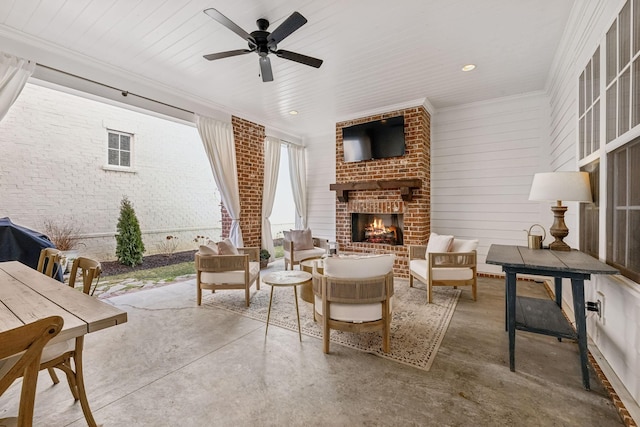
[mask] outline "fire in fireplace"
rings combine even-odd
[[[402,214],[381,214],[359,213],[351,213],[352,237],[352,242],[359,242],[383,244],[394,245],[403,245],[403,221]]]

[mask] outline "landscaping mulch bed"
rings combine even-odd
[[[142,264],[132,267],[121,264],[117,261],[105,262],[101,262],[102,276],[109,276],[122,274],[140,270],[148,269],[166,266],[185,262],[194,261],[195,250],[178,252],[168,256],[163,254],[144,256]]]

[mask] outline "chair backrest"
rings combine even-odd
[[[60,263],[61,251],[57,249],[53,248],[45,248],[41,250],[38,262],[37,269],[40,272],[50,277],[54,277],[57,273],[57,268],[60,268]]]
[[[0,333],[0,360],[13,356],[20,355],[11,368],[0,379],[0,395],[2,395],[17,378],[23,377],[18,419],[18,426],[31,426],[33,415],[36,388],[42,350],[47,343],[60,332],[63,326],[63,319],[58,316],[52,316]]]
[[[75,282],[79,268],[81,271],[83,282],[83,291],[85,294],[89,294],[92,283],[99,278],[102,271],[100,263],[92,259],[84,257],[79,257],[74,260],[69,279],[69,286],[73,288],[75,287]]]

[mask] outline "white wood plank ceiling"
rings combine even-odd
[[[337,121],[353,118],[361,114],[426,99],[435,109],[544,89],[553,58],[573,5],[574,0],[402,0],[393,2],[377,0],[272,1],[177,0],[1,0],[0,5],[0,50],[33,60],[42,64],[204,114],[207,108],[231,113],[302,138],[332,132]],[[258,55],[254,53],[212,61],[203,60],[203,54],[246,48],[247,42],[202,12],[212,6],[248,32],[256,30],[256,18],[268,18],[271,32],[295,10],[305,16],[309,22],[283,41],[277,47],[325,60],[323,65],[317,69],[270,55],[275,81],[264,84],[259,76]],[[476,71],[461,73],[462,65],[476,63]],[[290,116],[289,110],[299,110],[298,116]]]

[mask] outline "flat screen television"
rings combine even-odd
[[[344,162],[356,162],[365,160],[378,159],[403,156],[405,152],[404,115],[390,118],[361,124],[348,127],[342,129],[344,150]]]

